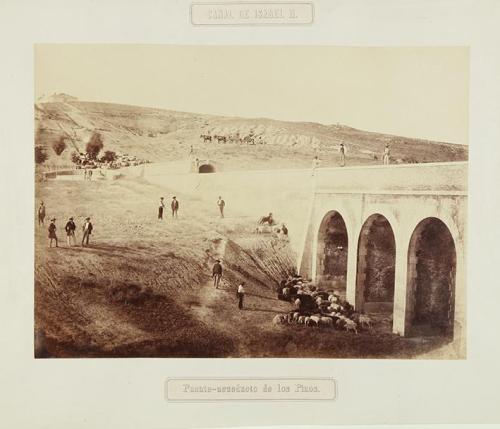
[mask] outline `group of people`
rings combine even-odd
[[[70,216],[65,226],[65,230],[67,239],[67,246],[70,247],[76,245],[76,225],[73,217]],[[49,247],[52,248],[54,243],[57,248],[59,243],[57,233],[56,218],[51,218],[48,228]],[[90,217],[86,217],[82,227],[83,234],[81,244],[81,246],[89,245],[89,241],[93,228]],[[41,201],[38,211],[38,222],[39,226],[44,226],[44,223],[46,212],[45,202]]]
[[[178,218],[179,202],[175,196],[173,196],[172,200],[170,205],[172,214],[172,218]],[[158,208],[158,220],[162,220],[164,211],[165,205],[164,197],[160,197]],[[225,202],[220,195],[216,203],[219,209],[220,217],[224,219],[224,212]]]
[[[339,162],[342,167],[346,165],[346,148],[344,143],[340,143],[339,148],[339,153],[340,157]],[[390,144],[386,143],[382,157],[384,165],[390,165],[390,150],[389,145]],[[319,168],[321,164],[321,161],[318,156],[314,156],[312,163],[312,172],[311,176],[314,176],[317,168]]]
[[[93,171],[91,169],[87,169],[87,167],[84,171],[84,180],[90,180],[92,179]]]
[[[222,278],[223,270],[220,259],[217,259],[212,269],[212,276],[215,289],[219,289],[220,282]],[[240,310],[243,309],[245,293],[246,293],[245,288],[245,282],[243,281],[238,284],[236,291],[236,296],[238,300],[238,307]]]
[[[171,206],[172,218],[178,218],[179,202],[176,197],[177,196],[173,196],[170,206]],[[158,209],[158,220],[162,220],[163,218],[163,214],[165,206],[164,197],[160,197],[160,199]]]
[[[346,162],[346,148],[344,144],[345,143],[341,143],[338,150],[339,150],[339,156],[340,154],[339,163],[341,167],[345,166]],[[312,171],[311,176],[315,176],[316,169],[320,167],[321,165],[321,161],[318,156],[313,157],[312,166]]]

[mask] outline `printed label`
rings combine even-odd
[[[319,400],[334,400],[336,396],[336,380],[329,378],[292,378],[262,379],[258,378],[244,379],[222,378],[206,378],[194,379],[185,378],[181,379],[167,379],[165,385],[165,396],[168,401],[217,401],[246,400],[250,401],[263,400],[296,401]]]
[[[195,25],[254,25],[277,24],[309,24],[313,22],[313,3],[277,2],[279,3],[193,3],[191,6],[191,22]]]

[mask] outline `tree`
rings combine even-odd
[[[45,162],[47,160],[48,156],[43,147],[39,146],[35,146],[35,161],[37,164],[41,164]]]
[[[116,159],[116,153],[113,151],[105,151],[103,156],[101,157],[101,161],[106,162],[114,162]]]
[[[76,164],[79,164],[80,162],[80,154],[78,152],[74,151],[71,154],[71,161]]]
[[[59,157],[62,153],[66,148],[65,137],[61,136],[59,139],[52,144],[52,147],[55,153],[56,153]]]
[[[96,160],[99,153],[103,148],[104,147],[103,140],[103,139],[100,133],[94,133],[91,137],[89,141],[86,146],[86,151],[88,155],[91,160]]]

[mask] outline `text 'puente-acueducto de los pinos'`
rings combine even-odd
[[[468,166],[466,162],[439,163],[321,169],[316,172],[316,184],[301,256],[298,264],[301,275],[311,278],[320,284],[345,290],[347,299],[360,311],[385,311],[393,314],[393,332],[405,336],[412,335],[443,334],[452,337],[463,353],[465,346],[466,241],[467,229],[467,190]]]

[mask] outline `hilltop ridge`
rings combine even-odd
[[[325,166],[337,164],[338,146],[342,141],[346,146],[349,165],[377,164],[381,162],[381,154],[386,143],[390,143],[392,160],[397,163],[416,162],[459,161],[468,159],[468,146],[363,131],[341,124],[327,125],[309,122],[292,122],[263,118],[242,118],[174,111],[149,107],[81,101],[71,95],[60,93],[39,99],[35,105],[35,144],[44,147],[49,156],[47,163],[53,165],[71,165],[70,156],[72,151],[84,152],[86,144],[93,133],[100,132],[104,141],[105,149],[130,154],[153,161],[168,161],[185,159],[192,145],[197,156],[215,158],[229,169],[255,169],[309,167],[313,156],[318,155]],[[62,138],[66,141],[67,149],[58,157],[52,149],[53,143]],[[199,137],[203,134],[212,136],[220,135],[228,138],[226,143],[205,142]],[[235,138],[252,137],[255,144],[238,143]]]

